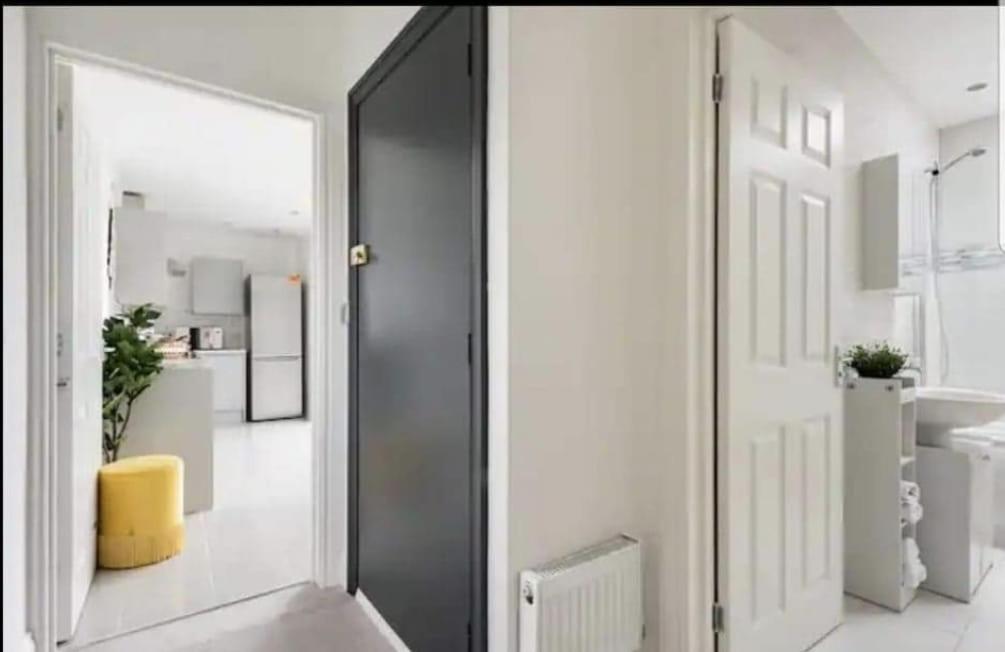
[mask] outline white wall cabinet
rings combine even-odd
[[[167,266],[164,246],[166,214],[138,208],[122,207],[115,210],[113,216],[113,239],[114,253],[113,262],[114,294],[116,302],[124,307],[149,303],[159,306],[165,305],[167,297]]]
[[[244,315],[244,272],[242,260],[202,257],[192,259],[190,269],[192,288],[192,313],[197,314],[228,315]]]
[[[213,410],[217,420],[244,420],[246,401],[246,350],[220,350],[218,351],[196,351],[197,358],[204,360],[213,371]]]
[[[862,205],[863,215],[862,238],[862,288],[866,290],[894,290],[900,287],[901,230],[902,214],[907,208],[906,196],[902,189],[901,158],[896,154],[866,161],[862,166]]]

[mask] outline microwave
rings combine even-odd
[[[190,336],[191,348],[194,350],[216,350],[223,349],[223,331],[222,327],[212,326],[205,326],[203,327],[194,327],[190,329]]]

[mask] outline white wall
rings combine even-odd
[[[25,79],[25,9],[4,6],[3,11],[3,521],[3,649],[7,652],[27,652],[29,640],[26,636],[25,523],[27,382],[26,343],[26,206]]]
[[[923,238],[927,184],[923,169],[937,159],[939,149],[938,132],[920,107],[893,81],[843,19],[830,7],[795,7],[755,8],[738,8],[734,14],[800,63],[808,73],[842,93],[845,105],[844,217],[837,231],[836,325],[837,343],[843,347],[865,341],[892,338],[894,333],[894,298],[889,292],[868,292],[860,290],[862,213],[860,204],[861,164],[870,159],[898,152],[904,163],[902,186],[909,194],[914,224],[902,224],[907,253],[923,253],[926,242]]]
[[[940,177],[940,247],[944,252],[962,248],[992,248],[998,243],[998,199],[1000,178],[999,163],[999,120],[997,114],[984,118],[943,129],[939,133],[941,159],[944,163],[977,146],[987,148],[987,154],[978,158],[966,158]]]
[[[492,582],[498,584],[498,555],[505,555],[506,598],[492,605],[492,650],[517,650],[517,572],[623,531],[643,540],[646,650],[684,650],[687,607],[682,596],[686,570],[684,546],[689,534],[684,506],[685,414],[684,369],[688,200],[691,187],[688,112],[696,10],[683,8],[563,8],[509,8],[507,29],[493,26],[493,54],[506,56],[507,107],[490,107],[490,144],[508,143],[505,156],[491,150],[489,234],[496,238],[505,227],[508,270],[490,258],[490,311],[499,306],[498,290],[506,292],[505,337],[490,331],[490,358],[495,365],[503,355],[508,369],[505,391],[506,414],[499,414],[493,392],[490,461],[494,492],[499,486],[495,452],[504,447],[508,501],[506,515],[492,514],[494,553]],[[508,428],[508,442],[500,443],[500,428]],[[490,94],[502,90],[491,79]],[[505,544],[495,541],[505,527]]]
[[[186,271],[185,276],[168,276],[166,304],[156,325],[158,331],[169,332],[178,326],[216,325],[224,328],[224,346],[228,348],[244,348],[247,340],[245,316],[199,315],[191,313],[191,295],[192,279],[190,269],[191,259],[198,257],[209,257],[242,260],[245,274],[300,274],[308,281],[310,259],[304,257],[308,238],[235,229],[222,225],[170,219],[165,220],[164,251],[166,257],[175,261]]]
[[[946,385],[982,389],[1005,393],[1005,264],[981,270],[948,272],[941,275],[940,282],[949,355]],[[984,157],[965,159],[940,177],[940,249],[944,252],[962,248],[996,249],[998,241],[999,186],[1000,182],[998,116],[989,117],[941,130],[940,135],[941,159],[947,161],[976,146],[988,148]]]

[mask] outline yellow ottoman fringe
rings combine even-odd
[[[134,535],[130,536],[98,535],[98,555],[101,567],[112,569],[131,568],[156,563],[172,557],[183,550],[185,542],[185,531],[184,524],[174,526],[169,530],[157,535]]]

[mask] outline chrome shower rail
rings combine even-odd
[[[939,273],[948,273],[990,269],[1000,267],[1005,267],[1005,253],[997,247],[974,247],[941,252],[937,263]],[[901,268],[903,276],[920,276],[930,269],[927,258],[924,254],[901,258]]]

